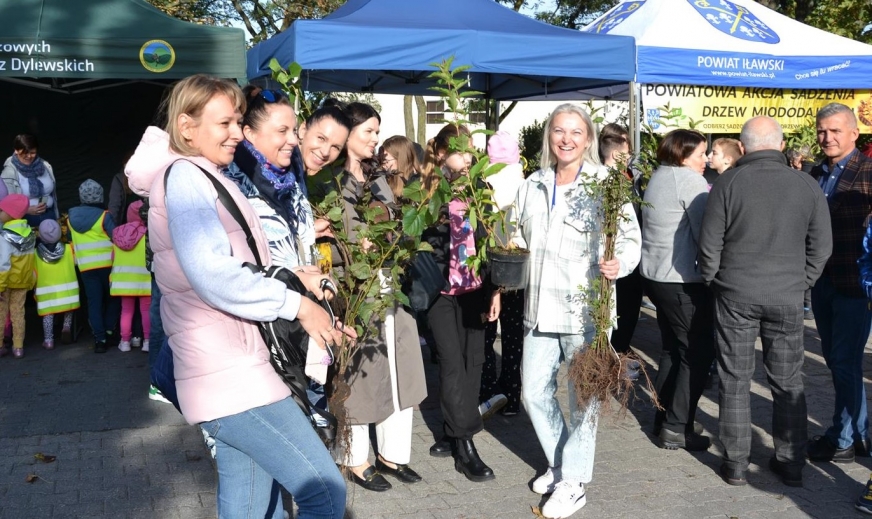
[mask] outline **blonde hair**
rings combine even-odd
[[[163,105],[167,118],[165,131],[169,134],[170,149],[184,156],[197,156],[200,151],[190,146],[189,141],[182,136],[178,123],[178,118],[185,113],[198,123],[208,102],[217,95],[225,95],[240,113],[245,113],[246,103],[242,91],[236,83],[229,80],[218,78],[203,74],[197,74],[183,79],[174,85],[168,97],[164,100]]]
[[[383,152],[388,153],[396,159],[396,163],[395,174],[387,175],[387,181],[395,197],[401,197],[406,184],[412,175],[420,169],[415,148],[413,142],[404,136],[396,135],[385,140],[382,146]]]
[[[438,184],[440,179],[441,171],[437,176],[437,172],[443,164],[449,149],[450,139],[461,135],[462,134],[466,136],[471,140],[471,133],[464,125],[456,126],[452,124],[447,124],[440,130],[436,136],[428,141],[425,150],[425,158],[421,170],[422,178],[422,182],[425,189],[432,193]]]
[[[565,103],[560,105],[550,114],[543,127],[543,139],[540,163],[540,169],[545,170],[555,165],[557,161],[554,157],[551,151],[550,138],[551,127],[556,116],[560,114],[566,113],[578,115],[583,121],[588,132],[589,144],[588,148],[584,151],[583,160],[594,165],[601,165],[598,150],[598,140],[596,131],[588,113],[580,106],[570,103]]]

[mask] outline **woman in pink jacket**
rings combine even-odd
[[[242,229],[218,198],[213,182],[220,182],[231,195],[250,228],[260,257],[269,262],[268,246],[258,217],[238,188],[219,171],[232,161],[236,147],[242,139],[241,122],[245,102],[241,91],[234,83],[198,74],[176,84],[168,100],[166,133],[150,127],[126,169],[132,186],[150,185],[149,238],[154,254],[154,271],[162,293],[161,316],[173,354],[176,385],[181,411],[189,423],[197,424],[215,440],[215,453],[219,476],[218,517],[281,517],[281,508],[274,505],[273,479],[291,493],[299,507],[298,518],[342,518],[345,506],[345,483],[328,452],[270,363],[268,351],[254,322],[282,319],[297,320],[320,347],[341,340],[341,326],[335,328],[326,312],[310,300],[286,289],[285,284],[256,274],[241,265],[255,260]],[[301,281],[317,296],[324,297],[317,285],[324,276],[300,274]]]

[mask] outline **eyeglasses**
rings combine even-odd
[[[262,90],[259,94],[260,97],[264,99],[265,102],[270,103],[274,103],[278,102],[283,99],[287,99],[287,96],[283,93],[278,91],[272,90]]]

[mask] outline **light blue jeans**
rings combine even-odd
[[[570,423],[568,428],[556,397],[557,385],[557,374],[562,361],[569,359],[584,344],[584,336],[540,332],[536,329],[525,332],[522,366],[522,398],[550,467],[560,467],[563,480],[585,483],[592,481],[598,419],[599,403],[594,403],[585,409],[577,409],[574,386],[569,382]]]
[[[342,519],[345,510],[346,488],[344,480],[329,453],[296,403],[289,397],[278,402],[200,424],[201,428],[215,440],[218,475],[218,518],[223,519],[263,519],[270,510],[270,517],[281,516],[281,506],[275,507],[279,488],[273,485],[274,480],[292,494],[299,508],[298,519],[319,518]]]

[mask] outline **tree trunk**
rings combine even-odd
[[[403,102],[403,107],[405,130],[405,135],[408,139],[413,140],[415,139],[415,129],[412,111],[412,96],[408,95],[404,95]]]
[[[499,114],[499,122],[502,123],[505,119],[513,110],[517,105],[517,101],[512,101],[510,105],[504,110],[500,113]],[[498,108],[499,104],[497,104]]]
[[[418,125],[417,130],[417,137],[416,142],[425,147],[427,139],[426,135],[427,117],[427,112],[426,103],[423,96],[414,96],[415,104],[416,102]]]

